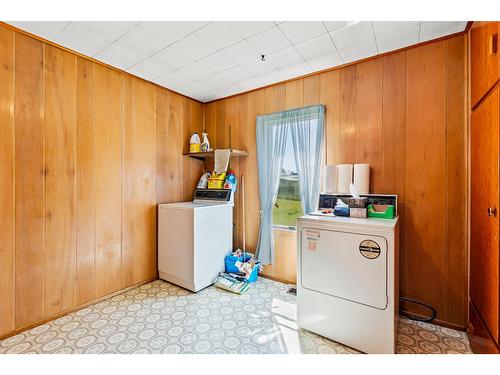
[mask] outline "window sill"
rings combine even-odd
[[[291,232],[296,232],[296,227],[292,227],[280,225],[273,225],[273,231]]]

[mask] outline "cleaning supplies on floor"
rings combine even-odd
[[[202,151],[201,150],[201,144],[199,136],[197,132],[194,132],[190,139],[190,153],[194,153]]]
[[[204,132],[202,134],[202,138],[203,140],[201,144],[201,152],[205,152],[210,151],[210,144],[208,138],[208,134]]]
[[[235,274],[239,274],[243,276],[246,280],[246,281],[251,283],[256,281],[260,270],[261,266],[260,262],[256,261],[253,254],[244,252],[240,249],[236,249],[232,254],[225,257],[225,269],[227,273]]]
[[[238,294],[243,294],[249,288],[251,284],[246,281],[245,279],[240,276],[235,275],[225,272],[220,272],[216,279],[214,283],[215,286],[221,289]]]

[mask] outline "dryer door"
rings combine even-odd
[[[387,242],[385,238],[377,236],[325,230],[310,228],[303,228],[301,234],[301,282],[303,287],[312,290],[380,309],[385,309],[387,305]]]

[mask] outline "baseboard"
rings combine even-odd
[[[294,285],[297,283],[282,279],[272,276],[263,273],[259,273],[259,277],[261,277],[275,281],[283,283],[289,285]]]
[[[454,323],[446,321],[439,319],[435,319],[431,322],[429,323],[452,329],[462,331],[466,331],[466,329],[464,326]],[[419,318],[425,318],[425,316],[423,315],[418,314],[411,311],[400,309],[400,314],[401,316],[402,314],[401,313],[405,313],[413,315]]]
[[[46,319],[31,323],[25,326],[18,328],[12,332],[2,336],[0,336],[0,340],[3,340],[38,326],[59,318],[63,316],[77,311],[105,300],[126,292],[130,290],[141,286],[156,280],[159,278],[156,275],[155,277],[141,282],[114,292],[94,300],[65,311]]]
[[[500,354],[500,349],[491,335],[479,314],[470,300],[469,302],[469,316],[467,326],[467,333],[471,347],[474,353],[481,354]]]

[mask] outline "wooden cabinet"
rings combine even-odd
[[[482,22],[474,25],[470,30],[471,92],[470,145],[471,186],[470,195],[471,205],[470,220],[469,313],[467,329],[473,350],[484,353],[498,353],[500,338],[500,265],[499,184],[500,180],[499,163],[500,150],[499,146],[500,130],[500,71],[498,51],[498,34],[500,22]]]
[[[500,79],[500,72],[499,68],[500,60],[499,40],[500,22],[475,22],[470,31],[471,61],[471,105],[473,109],[481,99],[494,85]]]
[[[500,102],[498,84],[471,115],[471,236],[470,259],[470,286],[469,291],[471,303],[483,321],[494,340],[499,343],[499,218],[498,214],[499,204],[499,126],[500,115],[499,108]]]

